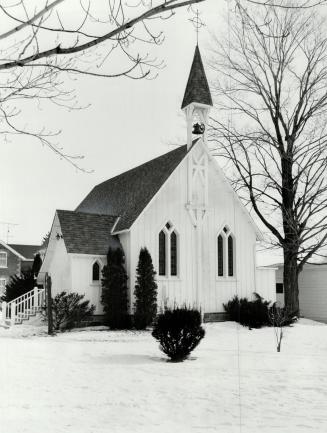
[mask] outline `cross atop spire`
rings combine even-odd
[[[203,65],[200,52],[198,45],[196,45],[194,56],[188,80],[184,95],[183,101],[181,107],[182,109],[193,102],[211,106],[213,105],[210,91]]]

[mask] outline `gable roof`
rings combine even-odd
[[[9,248],[10,247],[17,252],[26,259],[28,260],[32,260],[34,259],[34,255],[37,253],[40,248],[40,245],[35,245],[15,244],[8,244]]]
[[[193,60],[189,76],[185,91],[183,100],[181,108],[182,109],[193,102],[201,103],[206,105],[213,106],[212,99],[208,83],[204,69],[199,48],[197,44],[195,51]]]
[[[108,180],[96,186],[79,205],[76,209],[76,212],[85,212],[94,214],[117,215],[120,217],[115,228],[115,232],[129,229],[133,223],[171,174],[184,158],[188,152],[186,144],[143,164]],[[192,141],[194,145],[198,139]]]
[[[4,242],[0,240],[0,246],[1,246],[9,251],[15,255],[22,260],[33,260],[34,258],[34,254],[38,251],[40,247],[38,245],[34,245],[12,244],[7,244]]]
[[[121,247],[118,237],[110,234],[113,227],[117,219],[117,216],[93,214],[72,211],[62,210],[56,210],[59,220],[61,229],[66,248],[68,253],[106,255],[110,246],[112,249],[121,248]]]

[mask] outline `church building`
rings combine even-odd
[[[275,271],[268,268],[256,268],[256,244],[263,239],[261,233],[227,180],[217,162],[209,150],[207,140],[208,115],[212,106],[212,99],[198,46],[196,46],[193,60],[181,108],[185,114],[187,143],[167,153],[95,186],[74,211],[57,210],[54,217],[49,240],[40,275],[47,273],[51,276],[53,296],[62,290],[83,293],[96,307],[95,315],[103,314],[101,302],[101,271],[106,262],[106,255],[109,248],[122,248],[125,256],[129,288],[130,313],[133,314],[133,295],[140,249],[145,246],[150,252],[156,272],[159,307],[185,304],[200,308],[204,314],[223,313],[223,305],[235,295],[251,298],[254,291],[260,294],[266,299],[275,301]]]

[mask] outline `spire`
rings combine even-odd
[[[181,109],[194,102],[211,106],[213,105],[209,87],[205,73],[198,45],[196,45],[194,56],[188,80],[186,87],[182,104]]]

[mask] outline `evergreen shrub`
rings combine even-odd
[[[258,294],[254,292],[254,300],[249,301],[247,298],[238,298],[238,296],[234,296],[227,304],[222,304],[228,316],[229,320],[237,322],[244,326],[251,328],[260,328],[264,326],[271,326],[270,313],[271,309],[276,308],[274,304],[270,306],[271,302],[265,300]],[[283,326],[287,326],[294,322],[294,318],[288,317],[285,321]]]
[[[11,276],[9,281],[6,285],[4,294],[2,296],[3,301],[9,302],[26,293],[30,291],[34,288],[35,282],[34,275],[31,268],[25,271],[22,271],[20,276],[16,275]]]
[[[84,321],[90,318],[94,314],[95,306],[90,304],[88,300],[83,301],[84,295],[79,294],[75,292],[69,293],[62,291],[55,296],[52,300],[52,312],[54,329],[57,330],[71,329],[76,326],[80,325]],[[46,309],[44,314],[47,314]]]
[[[151,256],[149,252],[145,247],[140,250],[138,265],[136,270],[137,276],[135,288],[135,303],[134,324],[135,328],[141,330],[152,324],[157,312],[157,285],[155,279],[156,273],[154,269]]]
[[[112,329],[126,329],[130,328],[130,318],[128,314],[128,299],[127,274],[124,266],[125,262],[123,251],[119,249],[114,250],[110,248],[107,255],[107,264],[102,271],[102,294],[101,301],[104,308],[106,324]]]
[[[160,349],[174,362],[180,362],[186,359],[191,352],[195,349],[205,335],[205,331],[201,325],[201,315],[199,311],[194,309],[188,309],[186,306],[181,308],[169,309],[159,315],[156,319],[152,335],[160,344]]]

